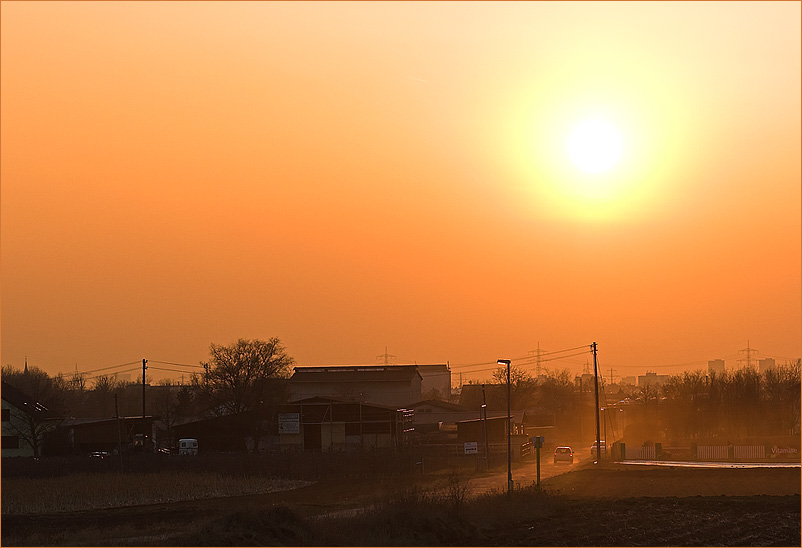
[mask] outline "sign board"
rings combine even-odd
[[[542,436],[535,436],[530,439],[532,443],[535,448],[542,448],[545,442],[545,438]]]
[[[478,442],[464,442],[464,454],[478,454]]]
[[[300,434],[300,413],[278,413],[278,427],[279,434]]]

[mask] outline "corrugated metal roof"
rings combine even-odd
[[[399,366],[389,365],[382,366],[337,366],[315,367],[296,367],[290,381],[295,382],[405,382],[412,380],[415,376],[422,378],[415,365],[403,365]]]
[[[439,408],[447,411],[460,412],[471,412],[473,410],[463,406],[440,400],[421,400],[423,401],[416,402],[406,406],[413,409],[426,405]]]

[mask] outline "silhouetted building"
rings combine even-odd
[[[638,375],[638,387],[658,386],[668,381],[670,375],[659,375],[653,372],[648,372],[644,375]]]
[[[406,445],[413,429],[412,422],[412,411],[408,410],[349,401],[340,401],[328,398],[315,397],[277,406],[270,414],[259,449],[296,451],[343,451],[382,448],[398,449]]]
[[[725,369],[725,363],[723,359],[716,359],[708,361],[708,372],[718,374],[724,373]]]
[[[472,419],[479,418],[481,412],[477,409],[469,409],[462,406],[444,401],[434,400],[426,400],[414,403],[408,406],[414,412],[413,421],[416,431],[421,432],[439,431],[443,425],[454,428],[457,422]]]
[[[374,404],[391,407],[402,407],[421,400],[422,377],[416,365],[384,365],[382,366],[342,366],[296,367],[290,381],[290,401],[294,401],[317,397],[333,398],[339,400]]]
[[[422,396],[444,400],[448,399],[451,392],[451,373],[448,364],[426,364],[422,365],[416,365],[418,372],[422,377],[421,390]]]
[[[154,417],[131,416],[126,417],[103,419],[86,418],[82,419],[65,419],[59,425],[58,430],[63,432],[64,436],[68,441],[68,451],[74,454],[83,454],[99,451],[115,453],[121,448],[123,452],[153,452],[154,448],[152,437]]]
[[[775,362],[776,361],[772,358],[759,359],[759,373],[762,374],[770,370],[774,370],[776,366]]]

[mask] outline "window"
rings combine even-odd
[[[0,445],[0,449],[19,449],[19,436],[3,436]]]
[[[10,420],[10,409],[2,409],[2,422],[9,422]]]

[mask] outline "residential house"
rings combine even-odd
[[[2,445],[0,449],[3,457],[28,456],[39,456],[41,452],[41,447],[44,436],[55,428],[57,420],[56,415],[42,404],[5,381],[2,381],[1,391],[2,407]]]

